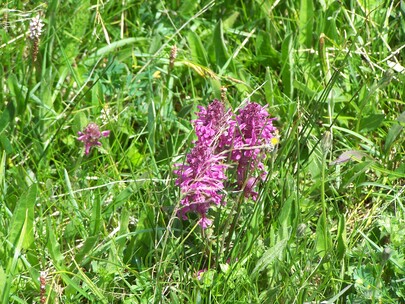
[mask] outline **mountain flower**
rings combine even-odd
[[[235,147],[232,153],[232,159],[238,163],[237,172],[237,181],[239,186],[247,185],[244,190],[246,195],[250,191],[253,198],[257,198],[257,193],[252,190],[256,183],[252,177],[254,170],[261,170],[260,177],[263,181],[266,177],[267,173],[262,162],[266,155],[266,147],[273,145],[277,142],[278,135],[276,127],[273,126],[272,121],[276,118],[270,118],[266,108],[256,103],[249,102],[240,112],[236,118],[238,130],[235,134],[234,142],[236,143]]]
[[[30,22],[30,25],[29,36],[32,41],[32,56],[34,63],[37,59],[38,51],[40,37],[42,33],[42,30],[44,26],[44,24],[41,19],[39,15],[37,16],[32,18]]]
[[[225,172],[226,165],[222,164],[223,156],[213,154],[213,148],[202,144],[197,144],[187,156],[187,164],[176,164],[177,169],[173,172],[179,176],[176,181],[176,185],[180,186],[183,197],[181,200],[182,207],[179,211],[179,215],[184,219],[188,219],[186,213],[191,212],[197,213],[200,217],[199,224],[204,229],[211,225],[211,220],[206,217],[209,209],[212,204],[218,205],[223,203],[223,195],[221,191],[224,187],[223,181],[226,179]]]
[[[264,180],[267,174],[263,161],[266,156],[267,151],[271,151],[278,142],[278,133],[272,122],[275,118],[271,118],[266,108],[256,103],[249,102],[237,115],[226,109],[223,103],[216,99],[206,108],[198,105],[197,119],[193,123],[197,138],[191,151],[187,156],[185,164],[177,164],[174,173],[178,176],[176,183],[181,189],[182,196],[179,214],[183,219],[187,219],[186,213],[193,212],[198,214],[200,218],[199,223],[202,228],[206,228],[211,224],[211,220],[207,217],[208,211],[212,205],[224,204],[224,181],[230,176],[234,176],[236,180],[234,184],[248,198],[257,199],[259,193],[254,190],[260,180]],[[236,168],[236,173],[232,174],[232,168]]]
[[[96,146],[100,146],[101,144],[102,143],[98,140],[102,137],[106,137],[110,134],[109,130],[104,131],[100,131],[99,126],[95,123],[89,123],[83,132],[78,132],[79,137],[77,138],[78,140],[83,142],[85,146],[85,155],[89,154],[91,147]]]

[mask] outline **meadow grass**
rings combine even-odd
[[[309,0],[269,1],[177,1],[26,1],[6,0],[0,4],[0,242],[0,303],[322,303],[405,303],[405,190],[404,99],[405,10],[402,1],[313,1]],[[193,214],[185,221],[177,216],[182,196],[175,183],[174,164],[184,162],[196,139],[192,123],[199,105],[206,107],[215,98],[223,100],[227,107],[237,112],[248,99],[266,106],[279,131],[280,142],[266,157],[267,177],[259,186],[257,201],[247,198],[237,191],[225,191],[226,205],[211,208],[209,215],[214,224],[202,230]],[[90,122],[97,123],[102,131],[111,131],[87,154],[78,136]],[[38,15],[44,24],[40,38],[29,38],[30,22]]]

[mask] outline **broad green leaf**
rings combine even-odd
[[[316,180],[320,176],[323,169],[323,153],[321,148],[320,145],[317,145],[317,142],[313,140],[310,139],[306,141],[307,146],[310,151],[314,151],[309,156],[309,162],[308,166],[309,172],[313,179]]]
[[[15,247],[17,243],[22,237],[23,241],[22,246],[25,249],[29,248],[34,241],[34,233],[33,229],[34,215],[34,208],[36,200],[37,194],[37,184],[32,184],[28,191],[21,196],[14,210],[9,229],[8,239]],[[22,229],[25,223],[26,225],[25,230],[22,236]]]
[[[323,213],[319,218],[317,225],[316,232],[316,247],[318,254],[322,257],[329,251],[332,246],[332,244],[329,229],[325,220],[325,216]]]
[[[14,110],[9,108],[11,107],[7,107],[1,114],[0,119],[0,134],[4,131],[9,124],[13,117],[14,111],[11,112],[10,110]],[[11,101],[10,104],[12,105]],[[12,116],[11,114],[12,112]]]
[[[144,154],[140,152],[138,148],[138,144],[134,141],[135,142],[132,142],[129,148],[125,152],[125,156],[131,163],[133,167],[131,168],[138,167],[143,163],[144,158]],[[129,166],[127,164],[123,164],[123,168],[126,168],[126,170]]]
[[[239,12],[238,11],[234,11],[229,17],[223,21],[223,28],[225,31],[233,27],[234,25],[234,24],[239,16]]]
[[[148,143],[150,150],[150,151],[153,155],[155,152],[156,124],[156,111],[154,102],[152,96],[149,96],[150,102],[149,101],[148,112],[148,119],[147,123],[148,137]]]
[[[193,31],[190,31],[187,36],[188,42],[191,52],[192,59],[199,64],[204,66],[208,66],[207,54],[205,49],[201,41],[199,36]]]
[[[19,230],[19,234],[13,244],[12,253],[12,258],[8,260],[8,263],[6,271],[6,275],[7,275],[0,303],[9,303],[9,298],[12,285],[20,258],[22,249],[30,231],[30,229],[32,233],[32,227],[28,227],[32,225],[32,221],[30,221],[28,214],[29,213],[28,209],[25,209],[25,216],[22,225],[21,229]],[[16,223],[17,227],[20,223]],[[33,187],[29,188],[32,189]]]
[[[162,39],[160,35],[156,34],[157,35],[152,36],[152,38],[150,42],[149,50],[147,51],[151,54],[153,54],[155,53],[159,50],[162,45]]]
[[[388,153],[393,143],[403,131],[403,126],[402,126],[398,124],[394,124],[389,130],[387,135],[385,143],[384,148],[385,153]]]
[[[196,10],[197,9],[199,5],[199,1],[181,1],[182,5],[180,7],[177,12],[179,15],[180,16],[187,19],[191,17],[195,14]]]
[[[94,247],[97,242],[98,238],[98,235],[94,235],[89,237],[85,240],[85,241],[79,252],[76,254],[74,260],[75,258],[76,263],[80,265],[80,264],[83,259]]]
[[[282,240],[278,242],[275,246],[268,249],[259,260],[256,265],[252,272],[253,276],[257,275],[262,271],[268,267],[275,261],[279,258],[281,254],[287,245],[287,239],[282,239]]]
[[[211,78],[210,81],[211,86],[214,94],[213,94],[215,98],[221,99],[221,84],[220,80]]]
[[[275,49],[271,40],[270,34],[266,31],[260,30],[257,34],[255,42],[256,55],[255,60],[262,63],[264,65],[269,66],[273,69],[279,69],[280,61],[280,53]]]
[[[76,292],[80,294],[84,297],[90,301],[90,303],[96,303],[93,295],[92,295],[87,292],[87,288],[83,288],[82,283],[82,281],[77,279],[77,276],[73,279],[68,276],[65,272],[60,272],[60,277],[61,275],[62,279],[66,284],[66,289],[64,289],[64,294],[68,297],[72,295],[72,296],[76,296]]]
[[[287,35],[284,40],[282,44],[282,50],[281,54],[283,66],[281,71],[282,81],[284,89],[284,93],[289,97],[292,98],[294,91],[293,82],[294,78],[293,65],[294,67],[293,48],[293,35]]]
[[[152,227],[156,227],[153,208],[146,204],[145,205],[139,216],[139,220],[136,229],[136,231],[140,233],[136,239],[135,245],[135,249],[138,255],[143,259],[147,257],[150,252],[150,249],[152,245],[155,234],[154,230],[157,228],[150,228]]]
[[[93,204],[91,220],[91,226],[90,230],[92,235],[96,237],[99,233],[101,224],[101,201],[99,197],[98,197],[93,200]]]
[[[279,235],[280,239],[288,239],[290,235],[292,228],[293,207],[295,204],[293,203],[294,197],[295,196],[290,196],[284,203],[279,216],[278,220],[280,224]]]
[[[146,40],[146,38],[128,38],[120,40],[112,42],[112,43],[104,47],[100,48],[90,55],[89,55],[85,61],[85,64],[91,65],[93,64],[102,57],[112,53],[116,53],[119,48],[129,45],[133,44],[139,41]]]
[[[370,102],[371,97],[378,91],[383,89],[388,86],[391,82],[393,78],[394,74],[393,74],[392,70],[387,70],[378,82],[373,84],[368,90],[364,92],[364,96],[363,98],[359,98],[360,102],[359,105],[359,109],[361,110],[360,114],[365,112],[366,113],[367,113],[369,108],[370,108],[371,103]],[[365,109],[365,111],[362,110]]]
[[[64,46],[65,52],[67,58],[72,59],[78,55],[80,48],[81,43],[79,42],[85,35],[88,25],[91,21],[90,0],[84,0],[77,2],[78,6],[75,12],[71,17],[70,23],[71,27],[69,30],[69,36],[73,37],[68,44]]]
[[[130,214],[127,208],[125,206],[120,213],[120,229],[118,235],[119,236],[123,236],[127,234],[128,233],[128,229],[129,219]],[[126,242],[126,238],[121,238],[117,240],[116,239],[117,246],[117,250],[121,255],[125,248]]]
[[[88,122],[86,115],[81,110],[74,115],[73,123],[72,127],[75,134],[80,131],[83,131],[86,126],[87,126]]]
[[[371,131],[377,129],[381,124],[384,120],[385,116],[384,114],[374,114],[370,115],[361,119],[359,127],[359,130],[365,132]]]
[[[58,241],[54,233],[54,229],[55,229],[52,225],[51,220],[49,217],[47,220],[47,242],[46,246],[50,255],[51,256],[53,265],[60,267],[63,265],[64,258],[60,250],[60,246]]]
[[[220,20],[217,24],[214,30],[213,42],[214,46],[216,62],[217,66],[221,69],[227,62],[229,58],[229,56],[224,39],[223,32],[222,21]]]
[[[7,80],[8,87],[11,93],[14,97],[16,101],[17,109],[17,115],[20,115],[24,113],[26,106],[26,100],[16,76],[14,74],[10,74]]]
[[[2,266],[0,264],[0,299],[4,298],[3,297],[4,288],[6,284],[7,278],[7,276]]]
[[[398,117],[397,121],[400,122],[397,124],[393,124],[389,130],[385,141],[384,150],[385,153],[388,153],[391,148],[391,147],[394,142],[402,132],[403,130],[403,126],[399,123],[404,123],[405,121],[405,112],[404,112]]]
[[[371,13],[374,13],[374,9],[375,11],[380,5],[381,7],[381,2],[376,0],[358,0],[362,8]]]
[[[337,236],[337,249],[336,247],[337,252],[336,253],[339,260],[343,259],[345,255],[347,247],[346,234],[346,225],[345,216],[343,215],[339,215],[338,229]]]
[[[309,99],[310,98],[313,98],[315,96],[316,92],[312,90],[311,89],[308,85],[301,82],[297,80],[293,80],[294,88],[296,88],[300,91],[307,95]]]
[[[405,124],[405,111],[401,113],[397,119],[398,122],[401,123]]]
[[[314,12],[313,1],[311,0],[301,0],[300,10],[299,15],[299,41],[300,45],[310,48],[312,47],[313,24],[314,16],[315,10]]]
[[[2,195],[6,195],[5,190],[5,178],[4,180],[5,174],[6,157],[6,153],[7,152],[3,151],[0,163],[0,193],[2,193]]]
[[[274,93],[273,78],[269,68],[267,66],[266,70],[266,74],[265,72],[266,79],[265,77],[266,82],[264,86],[264,90],[266,98],[267,104],[269,104],[270,107],[275,105],[274,97]]]
[[[366,153],[362,151],[356,150],[347,150],[349,151],[344,151],[338,158],[330,162],[330,165],[334,165],[343,163],[351,160],[359,162],[364,158],[369,158],[370,160],[370,156]]]

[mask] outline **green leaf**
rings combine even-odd
[[[284,203],[279,216],[278,220],[280,224],[279,235],[280,239],[288,239],[290,235],[292,229],[294,217],[295,217],[296,211],[295,209],[296,205],[294,202],[294,196],[290,196]]]
[[[384,148],[384,152],[387,153],[388,153],[391,148],[391,147],[394,142],[398,137],[401,133],[403,129],[403,127],[400,123],[404,123],[405,121],[405,112],[404,112],[398,117],[397,121],[400,122],[397,124],[392,125],[388,132],[385,143]]]
[[[6,194],[5,189],[6,189],[5,178],[6,157],[6,153],[7,152],[3,151],[0,163],[0,194],[1,192],[3,196],[4,195]]]
[[[315,96],[316,92],[312,90],[311,89],[308,85],[309,84],[305,84],[297,80],[293,80],[294,88],[296,88],[305,94],[310,98],[313,98]]]
[[[56,237],[54,233],[54,228],[52,225],[51,220],[49,217],[47,220],[47,241],[48,239],[46,246],[50,255],[51,256],[53,265],[60,267],[63,265],[64,258],[60,250],[60,246]]]
[[[229,56],[224,39],[223,32],[222,21],[220,20],[217,24],[214,30],[213,42],[214,46],[216,62],[217,66],[220,68],[224,67],[227,62],[229,58]]]
[[[156,112],[155,105],[153,99],[154,98],[150,96],[150,101],[148,108],[148,120],[147,124],[148,136],[148,142],[150,150],[150,151],[153,155],[155,152],[156,124]]]
[[[238,11],[234,11],[229,17],[223,21],[223,26],[224,30],[227,30],[233,27],[236,21],[239,16],[239,12]]]
[[[187,19],[193,16],[195,12],[198,7],[199,3],[199,1],[182,1],[182,5],[180,7],[177,12],[179,15],[180,16]]]
[[[18,241],[23,238],[22,248],[26,249],[29,248],[34,241],[34,233],[33,229],[34,215],[34,208],[36,200],[37,194],[37,184],[32,184],[28,191],[22,195],[17,203],[16,207],[13,213],[12,219],[10,224],[10,228],[8,238],[11,243],[16,246]],[[24,233],[22,235],[22,229],[25,223],[26,225]]]
[[[75,279],[71,279],[68,275],[61,271],[60,275],[65,283],[66,283],[66,288],[64,292],[67,296],[74,295],[75,295],[75,291],[76,291],[84,297],[90,301],[90,303],[95,303],[95,300],[93,295],[89,294],[86,290],[88,288],[83,288],[82,283],[82,281],[79,281],[76,277]]]
[[[255,42],[256,56],[255,60],[262,63],[264,65],[269,66],[273,69],[279,69],[280,61],[280,54],[274,47],[270,35],[267,31],[259,30]]]
[[[80,131],[83,131],[86,126],[87,126],[88,122],[86,115],[82,112],[81,111],[77,113],[74,116],[72,128],[75,134]]]
[[[143,162],[144,158],[144,154],[140,152],[138,148],[138,144],[134,141],[135,142],[132,142],[130,146],[125,153],[126,158],[129,160],[134,167],[139,167]],[[123,168],[127,169],[128,167],[128,165],[124,164],[123,163]]]
[[[87,238],[84,243],[79,252],[75,255],[75,259],[76,263],[80,265],[80,263],[83,259],[94,247],[98,239],[98,235],[94,235]]]
[[[281,54],[283,66],[281,71],[282,81],[284,88],[284,92],[288,97],[292,98],[294,92],[293,81],[294,80],[292,67],[294,66],[293,51],[293,39],[292,35],[287,35],[283,41],[282,46],[282,50]]]
[[[26,106],[26,101],[24,96],[23,95],[20,84],[18,82],[17,78],[14,74],[10,74],[7,80],[8,86],[9,89],[12,95],[14,95],[16,101],[17,107],[17,114],[19,114],[20,115],[24,113]]]
[[[276,259],[278,259],[285,248],[287,244],[287,239],[282,239],[282,240],[278,242],[275,246],[270,248],[264,252],[263,256],[260,258],[251,274],[254,276],[258,274],[273,263]]]
[[[401,113],[397,119],[398,122],[401,123],[405,123],[405,111]]]
[[[403,127],[402,126],[398,124],[394,124],[389,130],[387,135],[384,147],[384,152],[387,153],[390,151],[391,147],[394,142],[402,132],[403,131]]]
[[[34,239],[33,232],[33,208],[36,198],[36,184],[33,184],[25,194],[21,196],[14,213],[11,223],[11,227],[9,235],[9,239],[13,245],[12,250],[12,258],[8,260],[6,272],[7,277],[5,281],[0,303],[9,303],[9,298],[12,285],[16,272],[22,249],[27,248],[31,245]]]
[[[124,207],[120,213],[120,229],[118,235],[119,236],[123,236],[127,234],[128,233],[128,229],[129,221],[130,214],[127,208]],[[122,238],[117,240],[116,239],[117,247],[117,251],[121,254],[122,254],[125,248],[126,242],[126,238]]]
[[[9,124],[11,120],[14,115],[10,115],[15,111],[10,112],[10,107],[7,107],[2,113],[0,117],[0,134],[4,131]],[[12,104],[11,101],[10,104]]]
[[[344,215],[340,215],[339,218],[338,228],[337,237],[337,256],[339,260],[342,260],[344,258],[346,251],[347,247],[346,236],[346,232],[345,219]]]
[[[121,207],[127,202],[129,198],[134,192],[132,188],[131,187],[127,187],[121,191],[114,199],[112,203],[107,206],[107,208],[105,208],[103,212],[103,216],[106,218],[109,218],[114,210]]]
[[[205,49],[201,41],[199,36],[193,31],[190,31],[187,36],[188,42],[191,52],[192,59],[199,64],[204,66],[208,66],[207,54]]]
[[[299,17],[299,41],[300,45],[310,48],[312,47],[313,22],[314,18],[314,12],[313,1],[311,0],[301,0],[300,10]]]
[[[364,132],[371,131],[377,129],[381,124],[384,120],[385,116],[384,114],[373,114],[366,117],[362,118],[360,122],[359,129]]]
[[[0,298],[2,298],[3,293],[5,285],[6,285],[7,277],[6,273],[5,273],[3,268],[0,264]]]
[[[332,245],[329,229],[328,230],[327,224],[325,220],[325,216],[326,215],[322,214],[319,219],[317,224],[316,233],[316,247],[318,254],[322,257],[329,251]]]
[[[94,53],[88,56],[84,62],[85,64],[90,65],[94,64],[94,63],[102,57],[112,53],[115,54],[118,52],[118,49],[135,43],[144,40],[146,40],[146,38],[126,38],[121,40],[115,41],[104,47],[100,48],[94,52]]]
[[[264,86],[264,90],[266,98],[266,100],[270,107],[274,106],[275,103],[274,98],[274,90],[272,74],[271,73],[269,67],[266,68],[265,76],[266,78],[265,77],[266,82]]]
[[[91,229],[91,233],[93,236],[97,236],[100,230],[101,222],[101,202],[99,197],[98,197],[94,199],[94,204],[92,209],[91,226],[90,231]]]

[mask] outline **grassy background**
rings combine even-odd
[[[30,1],[6,0],[0,4],[0,160],[0,303],[271,303],[298,303],[327,301],[339,303],[400,303],[405,301],[405,214],[404,75],[405,7],[403,1],[297,1],[176,1]],[[182,162],[194,139],[191,122],[199,105],[207,105],[213,98],[221,98],[221,87],[227,87],[226,104],[236,110],[246,98],[267,105],[280,131],[280,145],[267,159],[269,177],[261,186],[258,202],[246,201],[237,209],[238,196],[229,192],[226,207],[211,210],[210,215],[215,219],[213,227],[202,232],[194,219],[182,221],[175,217],[181,193],[174,184],[173,163]],[[112,134],[87,156],[77,135],[90,122],[96,122]],[[33,42],[28,39],[29,21],[39,13],[45,24],[36,61],[32,56]],[[177,57],[173,67],[168,62],[174,44],[177,48]],[[46,289],[41,293],[40,272]],[[198,280],[197,272],[204,269],[204,274]]]

